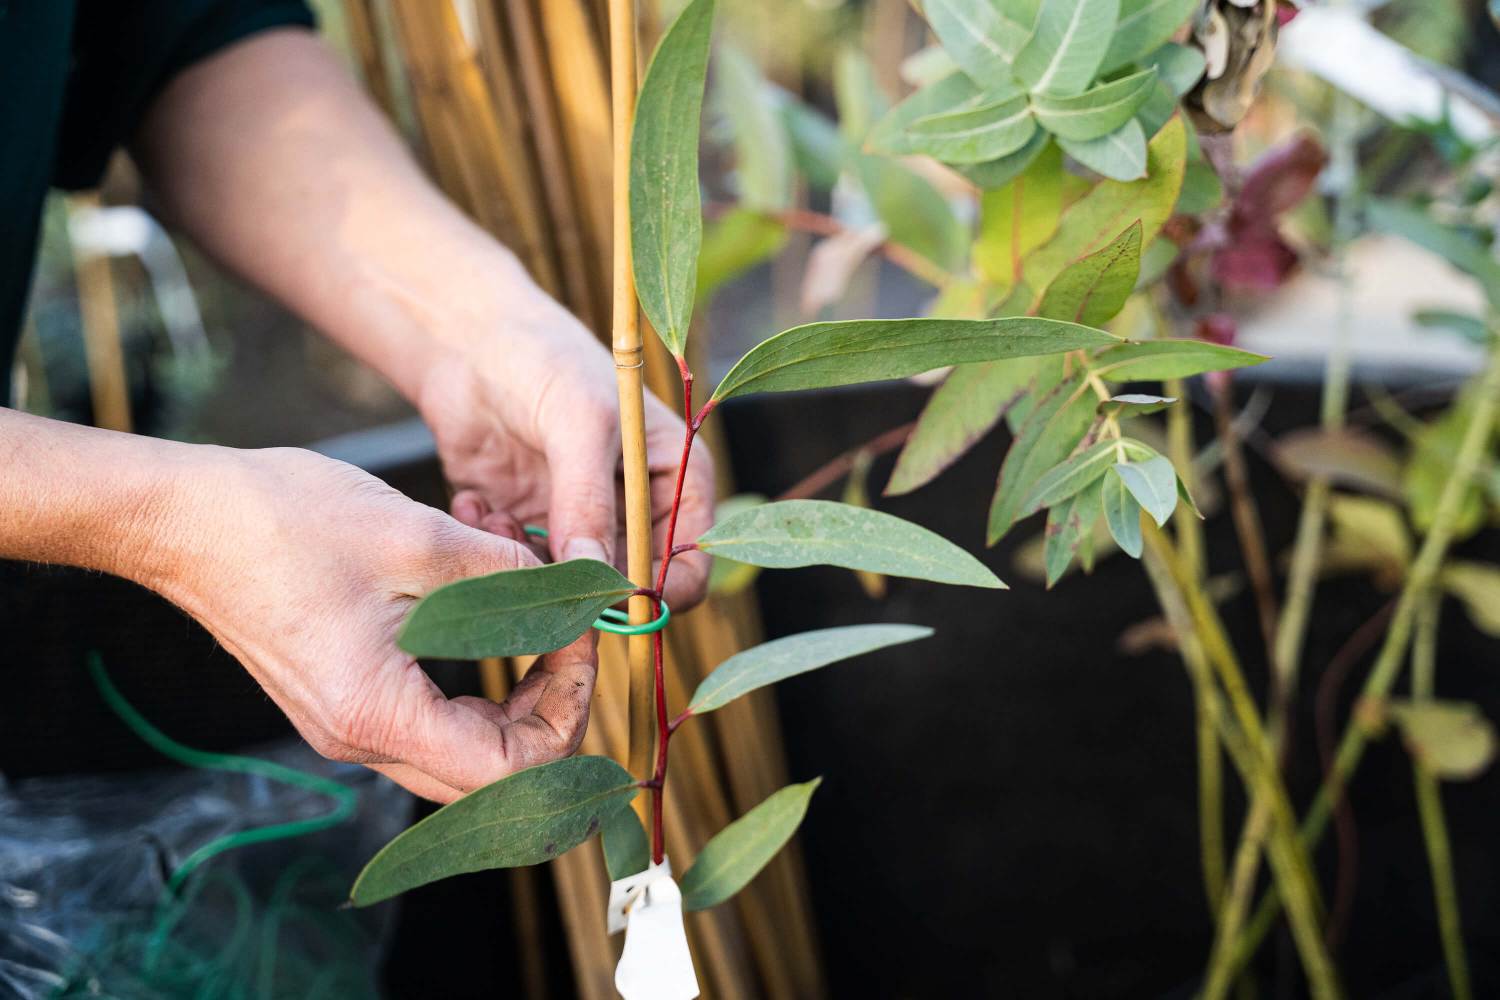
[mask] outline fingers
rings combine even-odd
[[[517,770],[570,755],[576,751],[586,731],[597,671],[597,655],[594,637],[588,634],[568,646],[538,660],[502,705],[498,706],[509,720],[502,728],[508,758]]]
[[[507,512],[494,510],[481,492],[474,489],[462,489],[456,492],[450,504],[450,509],[454,518],[466,526],[523,543],[527,541],[523,525]]]
[[[692,542],[712,527],[716,493],[715,477],[712,457],[701,441],[695,444],[684,480],[674,544],[680,545]],[[700,602],[706,594],[711,560],[704,552],[684,552],[673,558],[666,586],[665,599],[674,611],[685,611]],[[660,554],[665,543],[665,519],[658,522],[658,537],[655,542],[656,551]],[[668,494],[662,506],[668,511],[672,497]],[[675,480],[675,465],[670,478]]]
[[[549,520],[551,550],[557,560],[589,558],[612,563],[616,520],[615,484],[619,450],[618,430],[613,414],[601,409],[591,417],[582,416],[555,431],[547,442],[546,452],[551,484]]]
[[[462,797],[463,793],[406,764],[388,764],[373,763],[364,765],[382,774],[418,797],[441,804],[448,804]]]

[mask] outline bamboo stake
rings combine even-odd
[[[82,250],[74,243],[73,256],[94,420],[95,426],[125,432],[132,431],[128,382],[124,361],[111,261],[107,256]],[[98,210],[98,195],[78,195],[69,200],[69,212]]]
[[[628,576],[638,587],[648,589],[653,586],[651,502],[644,414],[643,350],[634,283],[630,235],[629,192],[630,143],[636,96],[636,28],[634,0],[610,0],[610,49],[613,170],[613,350],[619,396],[624,478]],[[629,638],[630,662],[628,770],[641,779],[651,774],[655,735],[652,639],[644,634]],[[638,595],[629,601],[631,622],[644,623],[652,618],[650,599]],[[637,796],[636,807],[645,822],[647,796]]]

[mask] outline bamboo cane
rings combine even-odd
[[[124,361],[111,260],[103,254],[83,251],[74,243],[73,257],[94,421],[97,427],[127,432],[132,430],[128,382]],[[69,212],[98,210],[98,195],[76,195],[69,200]]]

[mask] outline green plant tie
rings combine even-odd
[[[151,724],[128,702],[109,677],[97,651],[89,651],[87,665],[93,681],[111,710],[143,741],[167,757],[189,767],[255,775],[328,796],[333,800],[333,808],[322,816],[239,831],[210,841],[192,852],[172,873],[166,885],[170,893],[176,893],[195,869],[219,854],[241,847],[318,833],[343,823],[354,815],[358,800],[357,791],[334,781],[270,761],[191,748],[177,742]]]
[[[605,609],[592,625],[593,629],[618,635],[633,636],[652,634],[666,628],[671,616],[670,608],[664,600],[658,600],[661,610],[659,616],[652,621],[640,624],[629,624],[629,615],[624,611],[612,608]],[[548,529],[535,525],[524,525],[524,532],[533,537],[544,540],[549,537]]]

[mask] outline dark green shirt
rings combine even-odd
[[[0,0],[0,205],[0,403],[8,402],[9,371],[30,284],[43,201],[50,186],[74,189],[96,186],[111,153],[131,136],[153,98],[174,75],[192,63],[253,32],[284,25],[312,25],[312,16],[302,0]]]

